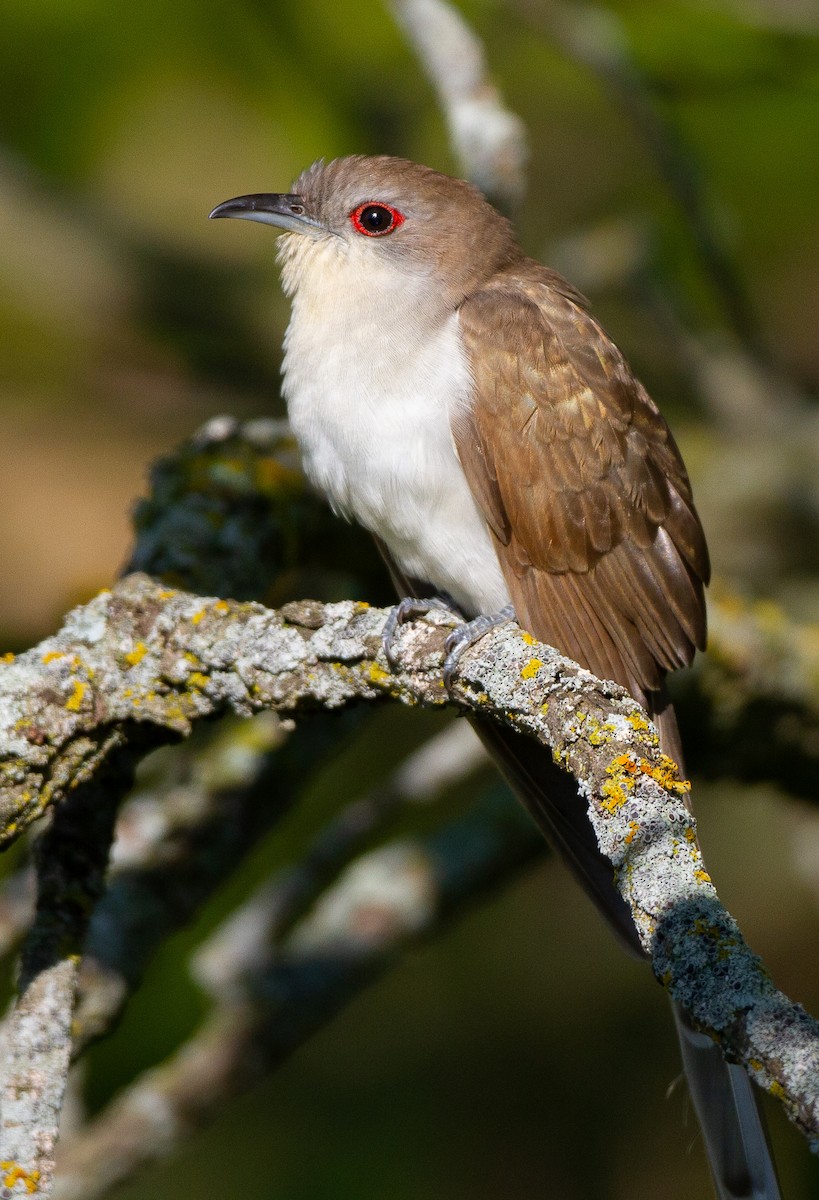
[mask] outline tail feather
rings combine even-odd
[[[769,1146],[764,1122],[752,1083],[743,1068],[725,1061],[717,1044],[709,1036],[694,1030],[685,1011],[672,1001],[672,1006],[690,1095],[699,1120],[719,1200],[779,1200],[780,1190]]]

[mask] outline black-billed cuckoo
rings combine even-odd
[[[242,196],[219,205],[210,216],[245,218],[285,229],[278,250],[293,311],[285,339],[284,394],[307,474],[337,512],[356,520],[376,537],[403,595],[451,598],[469,621],[511,609],[523,627],[600,677],[617,681],[653,714],[665,753],[682,763],[678,732],[663,682],[668,671],[688,664],[705,639],[704,587],[709,575],[708,553],[685,468],[666,421],[575,289],[559,275],[522,254],[509,223],[469,184],[396,157],[353,157],[313,164],[288,193]],[[780,1194],[748,1077],[676,1011],[683,1056],[720,1199],[774,1200]],[[599,853],[573,780],[554,765],[549,751],[493,724],[478,723],[479,732],[534,818],[556,845],[623,940],[640,950],[631,918],[613,884],[612,867]]]

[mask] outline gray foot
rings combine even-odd
[[[450,613],[458,613],[457,606],[450,596],[437,596],[428,598],[405,597],[393,608],[385,624],[382,634],[382,645],[387,662],[394,667],[397,662],[394,652],[394,644],[398,631],[403,624],[412,619],[426,615],[430,610],[440,610]]]
[[[446,689],[450,689],[454,671],[460,658],[466,649],[477,643],[487,632],[499,625],[516,619],[513,606],[509,604],[493,615],[481,615],[455,629],[447,638],[445,644],[446,655],[443,670],[443,676]]]

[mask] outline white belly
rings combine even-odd
[[[400,568],[409,576],[450,594],[467,616],[496,612],[510,600],[485,521],[472,497],[455,450],[450,427],[452,409],[468,402],[471,381],[461,346],[455,313],[433,336],[421,327],[408,331],[406,318],[381,304],[376,314],[352,303],[321,309],[300,292],[295,298],[293,314],[285,341],[284,388],[291,424],[302,453],[306,474],[337,512],[354,519],[383,540]]]

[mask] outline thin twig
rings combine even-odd
[[[345,806],[320,832],[296,864],[259,890],[253,899],[232,915],[195,955],[191,967],[198,982],[213,994],[230,991],[259,958],[260,943],[269,948],[281,941],[334,880],[377,835],[382,835],[406,806],[427,803],[489,763],[484,749],[467,722],[455,722],[414,751],[386,780],[366,795]]]
[[[515,210],[525,190],[525,169],[528,157],[526,131],[522,120],[506,107],[498,90],[490,80],[483,45],[461,14],[444,0],[389,0],[389,6],[405,32],[435,90],[447,123],[451,143],[457,156],[462,174],[480,187],[497,206],[508,213]]]
[[[531,10],[538,25],[544,26],[567,54],[597,75],[623,108],[645,142],[685,220],[702,263],[729,322],[743,346],[757,363],[771,367],[771,352],[764,339],[746,289],[713,219],[713,205],[695,158],[667,113],[662,109],[632,55],[624,27],[613,11],[590,3],[575,3],[570,0],[550,0],[550,4]]]

